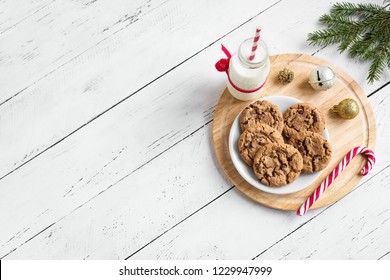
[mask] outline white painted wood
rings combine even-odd
[[[389,185],[390,167],[387,168],[374,177],[367,181],[357,189],[312,220],[270,248],[264,253],[259,256],[258,259],[348,259],[377,259],[390,251],[389,235],[390,233],[390,217],[389,202],[390,190]]]
[[[384,253],[384,255],[380,257],[380,260],[390,260],[390,251],[388,251],[388,253],[387,251],[385,255]]]
[[[274,210],[268,208],[262,207],[247,198],[242,196],[240,192],[234,189],[219,199],[202,211],[193,216],[164,235],[136,254],[131,257],[131,259],[181,259],[185,260],[190,259],[250,259],[276,242],[284,237],[299,226],[312,218],[314,214],[319,212],[319,210],[313,211],[306,216],[300,219],[293,213]]]
[[[37,10],[14,26],[0,33],[0,51],[3,62],[0,72],[1,76],[0,85],[2,89],[0,93],[0,104],[15,95],[20,94],[32,85],[36,83],[50,73],[56,70],[73,59],[124,28],[128,27],[161,5],[163,0],[153,1],[135,0],[131,1],[121,0],[110,1],[102,0],[97,1],[89,0],[70,1],[64,0],[56,0],[41,4]],[[19,5],[23,3],[13,4],[13,8],[17,10]],[[27,8],[29,4],[24,3]],[[11,14],[9,10],[7,14]]]
[[[105,192],[57,222],[48,229],[10,254],[5,258],[83,258],[87,257],[92,259],[123,258],[138,250],[208,202],[207,198],[214,198],[229,188],[229,183],[222,180],[223,176],[214,176],[219,173],[217,164],[211,156],[212,150],[204,148],[210,144],[210,127],[206,126],[147,165],[132,174]],[[232,259],[244,259],[253,258],[276,243],[308,221],[305,227],[309,225],[316,228],[328,210],[322,209],[311,211],[302,218],[290,213],[264,208],[244,197],[237,190],[231,190],[225,195],[198,212],[153,242],[133,257],[140,259],[201,259],[205,258]],[[378,190],[375,186],[378,176],[389,176],[389,170],[382,172],[378,167],[390,164],[389,149],[384,142],[379,142],[378,152],[383,155],[380,163],[370,176],[369,180],[350,195],[330,208],[339,215],[348,217],[360,209],[367,217],[374,216],[382,209],[388,209],[388,200],[382,200],[381,204],[375,203],[375,199],[388,196],[386,185]],[[369,233],[375,226],[378,236],[387,236],[388,230],[386,226],[378,228],[378,221],[374,219],[365,229]],[[385,108],[390,101],[386,96],[387,92],[383,90],[375,95],[374,105],[379,104]],[[386,120],[385,125],[390,121],[388,110],[379,110],[376,118]],[[381,252],[374,248],[365,252],[365,258],[378,258]],[[334,233],[347,235],[354,232],[337,228],[338,222]],[[378,207],[369,207],[373,204],[366,204],[367,198],[373,198],[373,202]],[[386,248],[386,239],[375,238]],[[332,214],[328,218],[334,223],[336,214]],[[318,251],[319,258],[328,256]],[[145,206],[139,206],[139,201],[145,201]],[[376,194],[359,191],[367,189]],[[345,224],[351,226],[357,219]],[[176,205],[176,198],[180,199],[180,205]],[[319,213],[322,213],[311,221],[309,220]],[[379,133],[386,132],[383,126]],[[159,200],[164,193],[166,199]],[[152,197],[150,202],[147,198],[148,194]],[[277,258],[280,256],[269,256],[269,258]],[[201,199],[192,197],[201,195]],[[367,184],[372,185],[366,189]]]
[[[317,28],[317,18],[329,8],[329,3],[314,3],[306,1],[303,10],[293,9],[298,5],[291,1],[268,1],[275,5],[125,101],[97,119],[93,118],[133,92],[249,19],[268,6],[262,3],[257,11],[249,10],[238,2],[198,1],[194,4],[182,1],[166,1],[133,24],[121,30],[123,22],[118,25],[119,31],[77,56],[78,45],[69,45],[60,51],[76,51],[69,56],[70,61],[53,72],[47,68],[39,70],[46,76],[0,107],[0,177],[49,147],[85,123],[90,122],[70,136],[0,181],[0,225],[6,225],[0,232],[0,257],[13,258],[124,258],[146,245],[134,258],[253,258],[279,241],[291,236],[304,237],[304,227],[330,224],[331,218],[326,214],[330,210],[346,213],[351,226],[354,221],[353,209],[361,208],[375,217],[376,209],[364,208],[359,202],[368,197],[364,186],[386,176],[390,157],[385,138],[378,137],[379,168],[373,171],[374,176],[350,195],[356,196],[349,209],[341,202],[327,209],[317,210],[300,219],[293,214],[267,209],[248,200],[233,189],[218,198],[230,185],[219,171],[210,143],[210,123],[218,96],[224,87],[225,77],[213,69],[214,62],[223,55],[217,46],[222,42],[232,49],[260,22],[264,28],[264,38],[269,42],[271,53],[284,52],[312,52],[339,65],[352,75],[368,93],[390,80],[388,74],[376,85],[365,85],[366,64],[353,62],[330,47],[320,51],[304,42],[307,33]],[[385,134],[389,119],[387,111],[386,87],[371,98],[377,117],[379,133]],[[371,235],[379,238],[379,243],[371,243],[360,253],[352,251],[351,257],[385,258],[389,248],[378,254],[375,245],[385,242],[380,234],[388,234],[388,227],[382,226]],[[156,38],[156,33],[164,56],[154,54],[146,61],[142,60],[150,49],[143,47]],[[69,29],[76,36],[92,34],[93,26],[85,33]],[[387,190],[379,187],[378,197],[388,197]],[[66,22],[64,18],[57,21],[53,32]],[[89,36],[79,50],[94,41]],[[118,18],[118,10],[109,10],[108,14]],[[177,46],[182,36],[186,36],[185,44]],[[5,86],[12,86],[15,80],[10,79]],[[367,228],[367,232],[375,226],[374,220]],[[298,226],[308,221],[300,232]],[[318,252],[313,258],[325,257]],[[212,17],[216,11],[223,17]],[[364,245],[365,239],[359,239],[358,243]],[[281,258],[276,251],[273,258]],[[196,213],[181,223],[182,219]],[[256,244],[260,235],[262,243]],[[52,59],[45,56],[37,59]],[[155,242],[148,243],[161,235]],[[279,16],[283,21],[275,21]]]
[[[194,65],[206,63],[213,49],[208,49],[204,54],[193,59],[191,64],[185,64],[166,75],[164,79],[157,81],[146,88],[139,94],[133,96],[129,102],[125,102],[82,129],[32,161],[0,181],[0,221],[9,225],[0,232],[1,253],[4,254],[23,243],[49,225],[57,221],[133,172],[155,158],[164,151],[196,130],[212,119],[214,107],[225,85],[221,76],[211,67],[195,73],[191,71]],[[7,213],[14,213],[10,217]]]
[[[21,72],[20,78],[24,81],[30,78],[25,76],[39,70],[43,79],[34,78],[25,90],[0,107],[0,149],[2,156],[0,163],[0,178],[54,144],[103,112],[173,68],[247,20],[274,4],[276,0],[268,0],[256,5],[256,9],[250,10],[237,1],[180,1],[174,0],[165,2],[146,13],[143,17],[129,25],[127,20],[112,28],[112,34],[106,38],[91,39],[94,29],[88,28],[85,35],[83,30],[74,31],[70,43],[57,53],[51,54],[50,39],[47,44],[45,35],[48,31],[49,26],[40,23],[32,22],[32,28],[40,29],[38,44],[48,49],[48,54],[31,64],[31,68],[22,64],[17,53],[8,63],[17,64],[14,68],[2,68],[0,75],[4,77],[0,92],[12,92],[12,96],[18,90],[7,90],[9,86],[23,84],[13,71]],[[60,12],[61,16],[51,32],[63,33],[63,28],[71,28],[71,24],[68,20],[68,13],[78,15],[69,17],[74,20],[86,13],[82,6],[73,11],[73,4],[69,3],[64,15]],[[64,49],[71,52],[66,59],[52,68],[40,69],[41,65],[47,65],[64,53]],[[102,6],[92,16],[99,20],[110,15]],[[222,53],[218,52],[209,59],[202,67],[212,67]],[[112,18],[102,22],[101,30],[111,22],[117,22],[118,18]],[[53,45],[69,39],[53,36]],[[86,37],[88,45],[77,46],[80,37]],[[7,50],[12,52],[15,43],[12,39],[10,44],[6,44]],[[31,33],[28,29],[21,39],[28,40]],[[102,1],[111,8],[111,1]],[[50,13],[51,17],[57,17],[56,13]],[[223,16],[223,21],[214,14]],[[89,6],[98,5],[101,0]],[[23,74],[25,67],[28,74]],[[13,77],[8,76],[8,70]]]
[[[351,194],[327,209],[327,208],[309,211],[304,217],[299,217],[292,213],[285,213],[264,208],[258,205],[253,205],[237,193],[232,191],[208,207],[182,223],[133,256],[134,259],[197,259],[201,258],[220,259],[251,259],[265,251],[264,259],[290,258],[294,259],[313,258],[332,258],[332,254],[337,258],[377,259],[390,249],[388,238],[390,228],[387,220],[390,214],[389,207],[389,198],[388,178],[390,174],[390,150],[384,138],[380,138],[377,145],[378,163],[376,167]],[[384,109],[390,106],[387,90],[381,90],[371,99],[375,108],[380,109],[375,111],[376,117],[384,125],[378,127],[378,134],[386,136],[388,132],[386,128],[390,126],[390,113]],[[364,232],[357,225],[358,220],[360,225],[364,225]]]
[[[382,198],[389,195],[388,180],[390,173],[388,169],[366,182],[341,201],[326,209],[319,209],[308,212],[308,216],[299,217],[292,213],[285,213],[260,207],[252,204],[232,191],[205,209],[179,225],[133,256],[133,259],[252,259],[259,255],[261,259],[377,259],[390,250],[388,239],[390,229],[388,221],[389,216],[388,199]]]
[[[141,168],[119,182],[89,202],[58,221],[44,232],[22,246],[4,259],[11,259],[25,258],[30,259],[124,259],[137,250],[193,213],[230,188],[230,183],[221,175],[216,160],[212,158],[211,123],[202,129],[196,132],[148,164],[148,168]]]
[[[182,69],[178,69],[175,76],[165,82],[166,90],[158,83],[148,88],[148,93],[143,92],[133,97],[130,105],[123,106],[120,114],[111,117],[109,121],[102,120],[107,126],[103,130],[99,128],[87,137],[82,132],[76,140],[65,141],[53,152],[36,159],[33,164],[22,168],[0,182],[4,187],[1,191],[3,201],[17,201],[18,204],[3,204],[4,213],[13,212],[13,216],[4,218],[9,226],[2,233],[3,242],[11,240],[4,249],[5,253],[13,249],[17,244],[21,244],[52,223],[56,221],[83,203],[163,151],[168,147],[202,125],[212,117],[212,107],[217,101],[218,97],[224,86],[224,76],[215,72],[212,66],[215,58],[220,56],[219,48],[211,50],[212,55],[203,56],[201,62],[197,62]],[[36,135],[40,137],[52,137],[51,133],[55,127],[47,131],[41,129],[37,134],[32,127],[30,134],[27,129],[27,135]],[[45,126],[45,122],[58,125],[60,121],[55,122],[43,114],[36,125]],[[18,152],[18,146],[8,142],[7,148],[14,147],[9,154],[13,156]],[[193,69],[199,69],[200,77],[193,77],[192,73]],[[195,65],[211,65],[206,70],[200,69]],[[143,133],[139,132],[140,121],[144,119],[150,119],[142,122]],[[45,202],[30,199],[38,196],[44,198]],[[126,131],[137,131],[136,139]],[[179,85],[170,87],[178,81],[184,81],[184,86]],[[119,119],[124,119],[126,123],[122,126],[117,124]],[[183,104],[181,110],[177,110],[177,104]],[[121,159],[112,164],[119,154]],[[117,138],[124,133],[128,137]],[[158,139],[164,139],[162,146]],[[109,138],[100,138],[105,134]],[[24,140],[30,143],[30,137]],[[155,115],[155,111],[159,111],[159,115]],[[81,132],[88,131],[85,127]],[[157,123],[161,123],[151,130]],[[151,139],[146,143],[144,139]],[[13,140],[10,136],[7,141]],[[187,85],[186,81],[193,85]],[[202,105],[204,101],[208,105]],[[106,174],[111,175],[107,179]],[[69,193],[77,195],[65,195]]]
[[[16,1],[12,0],[3,0],[0,4],[0,35],[6,32],[8,32],[14,28],[19,24],[27,20],[35,14],[41,10],[46,8],[49,4],[56,0],[20,0]]]
[[[141,13],[146,15],[130,25],[120,22],[111,36],[97,44],[103,38],[85,34],[94,34],[95,26],[90,24],[93,20],[86,21],[86,30],[75,30],[68,21],[68,14],[81,17],[88,8],[96,7],[97,16],[105,10],[97,4],[106,2],[101,0],[83,8],[85,3],[73,12],[73,6],[67,6],[56,21],[56,25],[50,29],[53,33],[64,25],[69,27],[73,37],[60,53],[65,49],[72,53],[53,68],[39,70],[45,78],[34,83],[14,98],[0,107],[0,149],[2,156],[0,163],[0,178],[31,159],[107,109],[179,63],[251,17],[262,11],[275,2],[269,1],[258,6],[258,10],[252,11],[244,8],[235,1],[220,3],[213,1],[209,3],[197,2],[196,6],[184,1],[165,2],[150,11]],[[252,35],[254,25],[261,23],[264,27],[263,37],[269,44],[271,54],[289,52],[299,52],[310,53],[319,50],[305,43],[307,33],[315,29],[312,25],[328,6],[327,3],[313,3],[307,0],[305,12],[294,9],[297,3],[289,1],[281,1],[213,46],[217,48],[220,42],[225,43],[233,52],[243,38]],[[32,72],[31,68],[35,69],[52,61],[53,52],[48,52],[43,56],[37,56],[37,61],[29,66],[21,66],[17,59],[18,54],[8,62],[15,64],[18,75],[9,78],[4,69],[4,87],[23,84],[18,77],[24,81],[29,79],[20,71]],[[347,55],[337,56],[337,60],[333,59],[335,48],[329,48],[319,54],[346,69],[351,69],[351,75],[358,77],[365,76],[363,65],[354,63],[346,59]],[[290,14],[283,19],[283,24],[275,24],[274,16],[283,11]],[[369,86],[362,85],[369,93],[390,79],[385,75],[382,82]],[[202,67],[212,67],[215,60],[221,56],[223,52],[217,52]],[[46,46],[42,42],[49,31],[44,29],[39,33],[41,46]],[[154,51],[154,41],[159,41],[159,50],[164,56]],[[94,20],[99,19],[100,29],[109,23],[105,21],[100,22],[101,17],[95,16]],[[17,43],[11,40],[7,50],[12,50]],[[40,24],[34,21],[28,23],[39,30]],[[213,13],[224,14],[223,21],[215,17]],[[54,43],[67,40],[53,36]],[[47,12],[52,18],[56,15],[55,9]],[[135,12],[140,7],[147,6],[140,4],[134,6]],[[114,15],[121,14],[119,10],[110,11]],[[169,12],[171,16],[163,17],[159,15]],[[202,24],[213,27],[206,31]],[[84,41],[79,39],[83,36],[90,39]],[[61,9],[61,4],[51,8]],[[59,68],[65,61],[70,61]]]
[[[390,247],[388,240],[390,232],[390,217],[389,202],[390,192],[389,188],[390,166],[390,155],[388,149],[388,145],[390,121],[388,89],[386,88],[369,99],[373,105],[376,118],[378,131],[377,144],[377,158],[376,171],[380,173],[365,180],[364,184],[341,201],[337,203],[327,211],[321,214],[319,220],[311,222],[295,232],[259,256],[259,259],[275,258],[286,259],[306,258],[319,259],[375,259],[387,254],[384,259],[388,258]]]

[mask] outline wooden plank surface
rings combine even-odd
[[[380,137],[377,144],[378,164],[368,177],[363,179],[354,191],[338,202],[325,208],[310,210],[304,217],[297,217],[295,213],[279,211],[260,207],[234,189],[208,207],[171,230],[132,257],[132,259],[195,259],[199,258],[216,259],[337,259],[377,259],[390,251],[390,247],[387,236],[390,231],[389,220],[388,198],[389,194],[388,182],[390,174],[390,149],[384,138]],[[375,112],[376,118],[384,125],[378,126],[378,135],[387,135],[390,124],[390,113],[386,109],[390,104],[387,90],[381,90],[370,99],[374,108],[379,108]]]
[[[56,0],[23,0],[15,1],[9,0],[5,0],[1,2],[0,19],[0,35],[9,31],[30,18],[49,5]]]
[[[207,79],[210,85],[218,74],[212,69],[203,72],[197,77],[190,71],[191,65],[184,65],[178,71],[180,75],[168,74],[163,81],[154,83],[138,95],[132,96],[132,102],[117,106],[114,111],[99,118],[99,124],[95,121],[73,136],[68,138],[28,164],[0,181],[0,202],[5,213],[14,213],[12,217],[6,216],[8,227],[2,231],[1,238],[5,252],[23,243],[47,226],[56,222],[76,209],[115,185],[124,178],[146,165],[178,142],[190,135],[212,119],[214,106],[219,95],[212,91],[218,92],[218,88],[207,86]],[[30,190],[41,198],[41,203],[32,200]],[[180,86],[173,82],[180,76],[184,82]],[[7,204],[6,201],[17,201],[17,204]],[[206,83],[200,87],[198,78]],[[202,92],[201,96],[210,96],[207,98],[200,98],[199,92]],[[30,210],[30,203],[34,203],[34,207]],[[154,95],[158,91],[162,96]]]
[[[216,108],[213,125],[213,141],[216,154],[221,167],[234,185],[246,195],[252,199],[266,206],[277,209],[294,211],[298,209],[325,178],[339,163],[350,150],[358,146],[366,146],[375,151],[376,133],[376,127],[374,115],[370,104],[365,94],[357,84],[347,73],[336,67],[329,62],[315,57],[301,54],[284,54],[271,57],[271,67],[269,78],[262,91],[261,97],[276,96],[288,96],[313,104],[323,113],[332,148],[332,157],[328,165],[317,179],[304,189],[298,192],[283,195],[264,192],[251,185],[239,174],[234,165],[229,150],[229,136],[233,121],[242,110],[253,101],[241,102],[232,97],[227,89],[223,92]],[[331,190],[327,191],[311,208],[323,207],[335,202],[350,192],[359,182],[362,177],[360,171],[366,160],[364,157],[356,157],[332,186]],[[308,83],[308,76],[311,71],[322,64],[332,68],[336,75],[337,79],[333,87],[325,92],[315,91]],[[328,110],[346,98],[351,98],[359,103],[360,111],[358,116],[352,120],[345,121]],[[294,81],[285,86],[277,80],[277,73],[286,67],[294,71]]]
[[[228,1],[221,7],[220,3],[203,1],[186,2],[174,0],[163,2],[148,12],[144,11],[137,21],[121,20],[126,9],[121,7],[129,7],[129,14],[141,12],[137,5],[118,5],[117,11],[110,12],[110,22],[119,22],[115,27],[110,28],[111,34],[94,38],[97,25],[105,35],[108,31],[103,31],[109,22],[101,22],[102,14],[106,15],[106,10],[102,8],[92,11],[91,20],[82,24],[89,26],[82,30],[72,27],[71,19],[81,17],[89,9],[96,6],[99,1],[86,7],[78,3],[66,4],[67,9],[61,10],[62,4],[58,4],[59,12],[62,16],[57,19],[57,13],[50,12],[50,16],[56,18],[50,32],[46,30],[48,26],[35,21],[26,23],[29,28],[34,28],[40,32],[25,31],[22,37],[17,30],[4,34],[2,41],[10,57],[0,71],[1,80],[4,84],[0,93],[5,95],[0,102],[9,100],[0,106],[0,147],[12,146],[2,151],[2,160],[0,164],[0,179],[89,123],[114,106],[130,97],[146,86],[209,46],[247,20],[276,3],[272,0],[263,1],[257,11],[248,10],[236,1]],[[37,55],[36,60],[29,62],[25,66],[20,53],[15,53],[14,45],[24,44],[7,37],[13,36],[18,40],[28,40],[34,34],[42,37],[36,42],[41,48],[46,47],[48,52],[43,51],[41,56]],[[232,15],[239,11],[237,16],[223,24],[212,13]],[[71,29],[74,38],[66,38],[67,34],[59,32],[63,24]],[[64,51],[71,52],[50,68],[39,69],[64,55]],[[56,44],[69,41],[69,45],[50,47],[50,41],[45,40],[47,35]],[[26,76],[40,71],[44,72],[33,78]],[[90,38],[83,43],[79,41],[80,36]],[[29,137],[19,137],[20,130]],[[104,6],[109,6],[110,1],[103,1]],[[207,68],[213,65],[214,61],[209,61]],[[208,26],[214,27],[205,32]],[[55,57],[57,48],[59,53]]]
[[[54,1],[37,1],[37,7],[26,16],[0,33],[2,42],[0,50],[6,58],[6,68],[2,68],[1,73],[4,79],[0,85],[4,88],[0,96],[0,104],[21,94],[29,94],[28,89],[49,75],[58,70],[66,64],[80,56],[87,51],[103,43],[114,34],[140,20],[164,2],[162,1],[145,1],[141,0],[131,1],[116,0],[114,5],[109,5],[110,1],[105,0],[95,1],[88,0],[74,1],[58,0]],[[22,7],[29,7],[29,3],[22,3],[13,1],[7,4],[12,7],[3,14],[12,15],[11,8],[17,11]],[[12,78],[12,83],[6,82]]]
[[[384,195],[389,196],[390,192],[388,185],[390,173],[389,166],[374,177],[367,181],[345,198],[319,215],[316,219],[317,223],[310,223],[300,228],[295,232],[269,248],[265,252],[261,252],[256,258],[261,259],[277,258],[282,259],[295,259],[299,258],[308,259],[379,259],[390,251],[389,248],[388,234],[390,231],[390,212],[387,207],[388,201],[382,198]],[[360,201],[362,207],[358,208],[355,206],[356,200]]]
[[[18,10],[14,1],[1,1],[0,6],[0,130],[0,258],[10,259],[41,258],[53,259],[190,258],[253,258],[257,257],[282,258],[281,252],[290,252],[291,258],[302,258],[312,253],[313,258],[327,258],[338,246],[335,234],[340,229],[347,240],[356,237],[354,243],[346,243],[339,255],[346,258],[388,258],[389,245],[382,236],[389,235],[387,216],[389,206],[386,187],[374,187],[387,182],[390,155],[386,140],[389,119],[387,94],[390,75],[387,71],[379,82],[369,86],[365,81],[368,64],[350,60],[346,54],[339,55],[335,46],[324,49],[307,45],[307,33],[319,28],[318,17],[330,9],[330,3],[305,0],[299,2],[305,9],[296,10],[299,1],[251,1],[252,9],[248,9],[239,1],[117,1],[116,5],[109,1],[25,1]],[[215,61],[222,57],[221,42],[232,50],[245,38],[250,36],[259,23],[263,28],[263,35],[270,47],[270,53],[307,53],[331,61],[350,74],[370,97],[376,118],[379,136],[377,140],[378,165],[346,199],[330,207],[312,211],[302,218],[262,207],[243,196],[229,182],[219,167],[212,150],[211,129],[214,110],[225,84],[225,77],[213,69]],[[304,240],[319,225],[330,229],[322,235],[334,240],[325,244],[317,243],[322,233],[317,233],[312,242],[325,251],[310,252],[289,245],[282,240]],[[369,238],[347,229],[359,218]],[[346,228],[331,225],[332,217],[340,218],[342,212],[345,216]],[[376,208],[365,202],[368,198],[381,199]],[[351,249],[352,244],[364,249],[360,252]],[[263,221],[269,225],[264,231],[264,224],[253,221]],[[275,15],[284,19],[275,22]],[[378,241],[368,242],[374,236]],[[156,41],[160,52],[155,51]]]

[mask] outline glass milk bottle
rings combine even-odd
[[[261,89],[265,83],[270,69],[270,63],[267,46],[264,41],[260,40],[259,39],[258,44],[254,57],[251,61],[250,59],[253,43],[253,38],[244,41],[240,46],[236,54],[231,57],[227,74],[228,78],[227,87],[230,93],[236,98],[244,101],[253,99],[259,96]]]

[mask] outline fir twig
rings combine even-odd
[[[379,80],[383,72],[386,68],[390,68],[390,15],[389,4],[382,6],[375,4],[358,4],[344,2],[333,5],[329,14],[326,14],[320,17],[320,21],[326,28],[308,34],[308,40],[312,45],[327,46],[333,44],[339,44],[338,49],[341,53],[347,50],[351,57],[355,58],[359,58],[365,61],[372,61],[368,73],[367,79],[369,83]],[[382,3],[390,3],[390,0],[386,0]]]

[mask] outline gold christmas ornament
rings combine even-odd
[[[312,87],[316,90],[318,90],[323,91],[331,88],[334,84],[336,80],[336,76],[332,69],[328,67],[321,66],[316,68],[311,71],[309,78],[309,82]]]
[[[358,114],[360,110],[358,103],[355,100],[349,98],[342,100],[338,105],[334,105],[330,110],[331,112],[336,113],[342,118],[345,119],[351,119],[355,118]]]
[[[285,83],[290,83],[294,78],[294,72],[287,68],[282,69],[284,70],[279,71],[278,76],[279,81]]]

